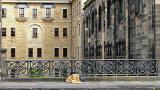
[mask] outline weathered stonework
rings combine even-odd
[[[34,3],[36,2],[29,2],[31,0],[25,0],[27,4],[28,2],[29,7],[30,8],[25,8],[25,15],[24,19],[17,18],[18,14],[18,8],[15,8],[16,3],[19,3],[10,1],[8,2],[4,0],[3,0],[2,4],[2,8],[6,8],[7,10],[7,14],[6,18],[2,18],[2,27],[5,27],[7,31],[7,33],[6,37],[2,37],[2,47],[8,48],[7,49],[7,55],[6,59],[15,60],[32,59],[70,59],[71,57],[71,26],[72,22],[71,18],[71,6],[69,2],[67,1],[64,3],[59,3],[62,2],[62,1],[54,3],[55,7],[56,8],[52,8],[52,17],[54,17],[50,20],[45,20],[43,19],[45,15],[45,8],[41,8],[40,6],[44,3],[46,2],[41,2],[41,1]],[[38,28],[38,38],[32,38],[32,28]],[[38,18],[32,18],[32,9],[35,8],[38,10]],[[33,48],[33,58],[28,58],[28,48]],[[42,58],[38,58],[37,55],[37,48],[42,48]],[[11,58],[11,48],[16,48],[16,54],[15,58]],[[59,57],[57,58],[54,57],[54,48],[59,48]],[[63,56],[63,48],[68,48],[68,56],[65,58]],[[16,30],[16,35],[15,37],[11,37],[11,28],[13,28],[13,26]],[[59,28],[59,37],[55,37],[54,34],[54,28]],[[67,18],[63,18],[63,10],[64,8],[67,9]],[[63,28],[67,28],[67,37],[63,37]],[[52,3],[54,2],[49,2]]]
[[[95,0],[87,0],[84,7],[84,14],[85,12],[84,19],[84,33],[85,37],[84,46],[85,50],[84,51],[84,55],[86,59],[101,59],[114,58],[118,59],[120,58],[127,59],[125,58],[134,59],[152,59],[156,58],[155,43],[156,42],[155,37],[155,10],[154,12],[155,1],[153,0]]]

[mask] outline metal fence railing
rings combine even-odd
[[[72,70],[79,74],[86,77],[97,76],[157,76],[158,74],[158,65],[157,60],[152,60],[126,59],[107,59],[105,60],[13,60],[15,61],[7,60],[5,66],[6,76],[10,78],[12,77],[16,78],[27,77],[66,77],[70,75]]]

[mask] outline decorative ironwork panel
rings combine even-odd
[[[28,70],[27,66],[28,64],[29,63],[25,62],[15,61],[17,62],[13,61],[14,62],[10,61],[12,62],[7,63],[7,74],[12,77],[14,76],[23,75],[27,75],[27,68]]]
[[[30,72],[31,74],[31,70],[32,70],[36,73],[32,75],[30,74],[30,76],[37,76],[37,75],[40,76],[49,76],[50,75],[50,71],[49,73],[50,66],[48,61],[34,61],[30,62],[29,74]],[[37,72],[39,74],[36,75],[36,74]]]
[[[154,76],[158,75],[158,69],[157,71],[158,66],[157,64],[157,60],[118,60],[114,60],[110,59],[112,60],[47,60],[35,60],[28,60],[21,61],[23,60],[11,61],[7,61],[6,64],[7,64],[6,67],[8,77],[20,78],[19,76],[38,77],[42,77],[46,76],[51,77],[67,77],[72,73],[70,72],[74,71],[78,74],[88,77],[93,76],[122,76]]]
[[[144,61],[140,61],[136,62],[139,64],[137,64],[138,72],[137,70],[138,74],[138,75],[142,76],[140,75],[145,76],[152,76],[157,75],[157,71],[158,73],[157,68],[157,64],[155,60],[151,60],[147,61],[143,60]]]
[[[116,74],[115,70],[116,72],[115,67],[116,65],[114,60],[110,60],[108,61],[104,61],[104,68],[103,66],[104,74],[107,75],[116,75]]]
[[[53,61],[53,75],[56,77],[66,77],[70,75],[71,73],[71,62],[69,61]]]
[[[129,60],[130,61],[126,60],[118,60],[117,63],[117,68],[116,66],[117,70],[117,75],[136,75],[136,65],[135,61]]]

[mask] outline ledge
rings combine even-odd
[[[51,18],[43,17],[42,20],[45,21],[53,21],[54,20],[51,16]]]
[[[15,17],[16,21],[20,22],[24,22],[28,20],[26,17],[16,17],[16,19]]]

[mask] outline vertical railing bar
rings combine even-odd
[[[136,64],[136,76],[138,76],[138,60],[134,60]]]
[[[158,74],[159,70],[158,72],[159,68],[158,70],[159,64],[159,60],[155,60],[156,62],[156,63],[157,75],[158,77]]]
[[[118,64],[118,60],[115,60],[115,76],[119,75],[118,74],[117,70]]]
[[[26,60],[27,64],[27,75],[28,77],[30,72],[29,71],[29,62],[27,61]]]
[[[4,61],[6,62],[6,68],[5,66],[6,69],[6,73],[5,71],[6,75],[7,80],[9,76],[8,73],[8,61]]]
[[[49,61],[48,60],[49,65],[48,70],[49,68],[49,77],[51,77],[51,64],[50,66],[51,62]]]

